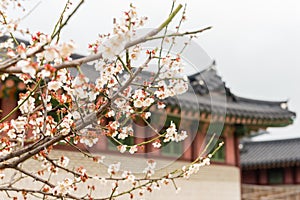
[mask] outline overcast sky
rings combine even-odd
[[[176,1],[182,3],[187,3],[187,20],[182,29],[193,30],[208,26],[213,26],[212,30],[202,34],[196,41],[208,54],[212,58],[217,61],[217,70],[233,93],[239,96],[272,101],[289,100],[289,109],[300,113],[300,95],[299,91],[300,79],[300,4],[299,0],[264,0],[253,0],[249,1],[233,0],[222,1],[218,0],[200,0]],[[162,20],[166,18],[170,10],[171,0],[130,0],[86,0],[85,4],[71,21],[63,33],[62,39],[71,38],[77,43],[79,53],[85,53],[86,44],[96,39],[98,33],[107,33],[111,31],[113,17],[119,17],[122,11],[126,10],[131,2],[136,5],[140,14],[150,17],[146,27],[156,27]],[[39,6],[21,22],[21,27],[28,27],[32,30],[41,30],[50,33],[65,1],[59,0],[30,0],[29,8],[40,2]],[[270,135],[261,136],[260,139],[269,139],[289,137],[300,137],[300,120],[296,118],[294,125],[284,128],[269,129]]]

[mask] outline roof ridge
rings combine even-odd
[[[237,95],[233,94],[236,99],[236,100],[246,102],[253,103],[253,102],[266,104],[279,105],[280,107],[280,104],[284,103],[288,103],[288,100],[278,101],[273,101],[265,100],[255,99],[243,97],[241,97]]]

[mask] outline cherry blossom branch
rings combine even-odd
[[[178,5],[178,6],[174,11],[158,28],[154,29],[143,36],[126,44],[124,49],[127,49],[138,44],[146,42],[148,38],[150,38],[159,33],[163,28],[169,24],[179,11],[182,7],[182,5]],[[96,54],[77,59],[73,60],[74,61],[65,62],[61,64],[53,66],[53,68],[57,69],[69,68],[79,66],[85,63],[101,59],[103,58],[102,53],[102,52]],[[21,59],[14,61],[13,63],[9,63],[9,65],[3,65],[3,67],[0,63],[0,72],[7,73],[22,73],[22,69],[14,67],[13,69],[7,68],[15,64],[17,64],[15,63]],[[40,66],[36,71],[40,71],[45,68]],[[34,55],[34,53],[31,55],[30,56]]]
[[[45,180],[39,177],[34,175],[34,174],[28,172],[19,167],[15,167],[13,168],[28,176],[29,177],[33,178],[36,181],[38,181],[45,184],[46,185],[47,185],[52,188],[56,187],[55,186],[55,185],[51,183],[47,180]],[[80,200],[80,198],[78,198],[70,194],[66,194],[66,196],[71,198],[73,199]],[[56,195],[60,197],[62,196]]]
[[[114,194],[116,191],[118,187],[118,182],[115,182],[115,185],[113,189],[112,190],[110,197],[107,199],[112,200],[114,196]]]
[[[22,60],[21,56],[19,55],[16,56],[10,59],[3,61],[5,62],[0,63],[0,72],[4,73],[21,73],[21,71],[20,69],[14,71],[14,70],[9,70],[8,68],[12,67],[14,65],[19,61]],[[77,11],[79,8],[84,2],[84,0],[81,0],[79,3],[67,18],[60,26],[56,32],[53,32],[50,43],[55,37],[56,37],[67,24],[72,17]],[[43,51],[45,46],[49,44],[49,42],[47,42],[35,50],[31,52],[26,54],[26,57],[31,57]],[[55,28],[56,30],[56,27]]]
[[[25,189],[25,191],[23,188],[7,187],[0,187],[0,191],[7,191],[22,192],[26,191],[28,193],[37,194],[41,194],[43,195],[55,197],[55,198],[60,199],[62,198],[62,196],[53,194],[53,193],[48,192],[44,192],[40,190],[29,189]]]
[[[89,125],[97,119],[105,109],[109,106],[111,102],[115,101],[120,95],[131,83],[148,64],[151,60],[151,56],[150,56],[145,63],[134,72],[134,73],[122,87],[116,92],[114,96],[109,99],[109,102],[107,102],[100,107],[96,114],[92,113],[84,117],[84,120],[80,121],[77,122],[75,128],[76,126],[76,131],[78,131],[84,128],[88,125]],[[4,169],[8,166],[17,166],[18,164],[23,162],[40,151],[52,145],[69,136],[71,133],[70,134],[57,136],[48,141],[47,139],[43,144],[36,148],[28,152],[24,154],[24,148],[16,152],[11,153],[7,155],[3,158],[0,158],[0,162],[7,160],[20,155],[25,154],[24,155],[10,164],[4,163],[6,164],[0,164],[0,169]]]
[[[51,36],[51,38],[54,38],[54,36],[58,27],[61,27],[64,15],[68,8],[70,1],[68,0],[63,9],[62,13],[61,13],[59,18],[56,23],[52,33]],[[60,30],[58,33],[57,41],[58,43],[60,32]]]
[[[176,30],[177,28],[176,33],[179,33],[179,30],[184,18],[185,18],[185,15],[187,4],[185,4],[183,12],[182,11],[182,16],[177,27],[176,26]],[[167,55],[170,53],[174,45],[175,39],[175,37],[172,37],[172,42],[168,50]]]
[[[207,30],[209,30],[213,27],[210,26],[208,27],[194,31],[189,32],[189,31],[182,33],[178,33],[168,34],[164,36],[159,36],[148,38],[147,41],[155,40],[158,39],[162,39],[168,37],[182,37],[188,35],[193,35],[203,32]]]
[[[0,158],[0,163],[1,161],[0,168],[1,169],[9,168],[13,168],[15,167],[19,164],[25,161],[38,153],[43,150],[67,137],[69,135],[59,135],[51,139],[49,136],[44,138],[41,142],[43,144],[39,144],[39,146],[34,145],[29,148],[22,149],[18,151],[7,154],[4,158]],[[8,160],[17,157],[17,156],[21,156],[21,157],[9,163],[3,161]]]
[[[33,178],[35,180],[45,184],[51,187],[55,187],[55,185],[54,185],[48,181],[38,177],[39,176],[36,176],[31,173],[30,173],[19,167],[14,167],[12,168],[22,173],[23,174],[28,176],[29,177]]]
[[[81,0],[75,8],[71,13],[72,14],[69,14],[66,20],[62,23],[61,22],[59,19],[58,24],[61,23],[57,31],[52,33],[51,38],[53,39],[60,34],[61,31],[63,27],[65,27],[69,21],[82,5],[84,2],[84,0]],[[62,17],[65,12],[65,8],[61,15]],[[56,25],[54,30],[58,27]],[[69,2],[69,1],[66,4],[66,6]]]
[[[161,63],[160,65],[161,59],[161,58],[163,47],[165,37],[167,33],[168,28],[168,24],[165,28],[164,34],[163,34],[164,36],[162,40],[161,41],[159,53],[158,66],[160,69]],[[173,1],[172,4],[170,14],[170,16],[173,11],[175,5],[175,1]]]
[[[92,155],[85,151],[73,144],[69,141],[65,139],[63,140],[66,142],[72,147],[79,152],[85,156],[89,158],[93,158],[94,160],[95,156]]]
[[[19,43],[16,39],[12,32],[9,32],[9,33],[11,37],[17,46],[18,44],[19,46]],[[0,15],[2,16],[4,24],[7,25],[7,22],[6,17],[2,11],[0,11]]]
[[[134,191],[141,188],[145,187],[154,183],[155,182],[156,182],[158,181],[150,180],[148,182],[141,184],[138,186],[133,187],[130,189],[126,191],[120,193],[116,195],[112,196],[112,197],[116,198],[115,197],[123,196],[121,195],[129,194]],[[108,200],[108,198],[101,198],[99,199],[93,199],[96,200]],[[161,180],[160,178],[159,180]]]
[[[44,144],[42,143],[48,141],[52,138],[48,137],[44,137],[40,139],[34,143],[28,145],[21,149],[17,151],[11,152],[11,153],[6,155],[2,157],[0,157],[0,163],[8,160],[12,158],[17,157],[27,152],[28,152],[42,144]]]

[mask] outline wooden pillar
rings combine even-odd
[[[157,137],[157,133],[154,132],[153,128],[160,132],[162,128],[163,130],[167,117],[167,111],[165,110],[159,112],[152,107],[151,108],[153,109],[150,109],[152,113],[151,116],[151,123],[152,128],[150,128],[148,125],[144,130],[146,135],[146,140],[150,140],[151,139]],[[152,145],[155,141],[152,142],[145,145],[145,152],[147,152],[148,153],[144,155],[148,157],[149,158],[154,158],[154,159],[160,156],[161,154],[161,148],[156,148]],[[167,107],[169,111],[169,109],[171,108]]]
[[[134,123],[134,127],[133,125],[135,135],[134,140],[135,140],[134,143],[137,144],[144,142],[146,137],[147,137],[146,132],[146,126],[142,126],[142,125],[136,123],[135,125]],[[137,153],[145,153],[145,148],[146,150],[145,146],[139,146],[138,149]]]
[[[192,120],[182,119],[182,121],[180,125],[180,128],[186,131],[187,131],[188,136],[183,142],[183,153],[181,157],[181,159],[188,161],[191,161],[193,159],[192,154],[192,148],[193,140],[195,135],[192,134],[194,134],[191,126],[192,124]]]
[[[183,142],[183,153],[181,159],[188,161],[191,161],[192,159],[192,137],[190,137],[186,138]]]
[[[296,184],[300,184],[300,168],[298,165],[295,169],[295,182]]]
[[[185,126],[183,127],[186,132],[187,132],[188,136],[183,142],[183,153],[181,157],[181,159],[185,160],[190,161],[193,159],[193,153],[192,146],[193,142],[192,144],[194,138],[193,137],[193,136],[191,132],[191,128],[187,126]]]
[[[197,158],[203,150],[205,147],[204,141],[205,137],[209,124],[207,123],[201,123],[196,134],[194,138],[194,140],[192,144],[193,149],[192,154],[193,160]]]
[[[107,151],[108,147],[108,138],[106,138],[106,136],[101,134],[101,135],[98,136],[98,141],[96,145],[98,146],[96,146],[97,150],[98,150],[102,152],[103,151]]]
[[[294,183],[293,176],[293,168],[291,167],[286,167],[288,168],[284,168],[284,184],[292,184]]]
[[[146,156],[150,158],[154,158],[154,160],[156,156],[157,157],[161,155],[161,148],[155,148],[153,145],[154,140],[153,142],[146,144],[145,149],[146,153],[147,152]],[[148,140],[157,136],[155,132],[149,127],[148,126],[145,130],[147,135],[147,140]],[[154,125],[153,124],[154,128],[158,128]]]
[[[234,133],[235,145],[235,152],[236,166],[240,168],[241,170],[240,163],[240,151],[239,142],[239,138],[236,133],[235,135]]]
[[[230,126],[226,126],[224,130],[223,134],[225,138],[225,154],[226,164],[233,165],[237,166],[236,153],[236,143],[234,135],[234,128]]]
[[[260,169],[259,172],[258,183],[261,185],[267,185],[268,183],[268,179],[267,170],[265,169]]]

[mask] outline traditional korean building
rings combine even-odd
[[[300,138],[289,139],[266,141],[260,141],[254,142],[250,141],[242,143],[241,155],[241,159],[242,181],[244,190],[243,195],[245,200],[248,199],[295,199],[300,198]]]
[[[106,155],[108,160],[117,160],[124,161],[128,168],[133,169],[138,167],[137,164],[140,160],[152,158],[160,161],[161,169],[158,173],[162,173],[172,169],[179,168],[183,165],[195,159],[203,149],[205,145],[214,133],[221,134],[216,139],[216,143],[223,140],[226,144],[221,148],[213,158],[212,166],[203,168],[199,173],[187,180],[179,180],[178,185],[183,189],[179,194],[175,194],[173,186],[164,188],[160,191],[149,195],[153,199],[161,199],[162,195],[166,199],[198,199],[209,200],[220,199],[221,196],[223,200],[241,200],[241,184],[239,138],[257,131],[271,127],[279,127],[286,126],[292,123],[296,114],[288,110],[287,101],[282,101],[274,102],[257,100],[240,97],[234,94],[230,90],[218,74],[214,65],[198,73],[189,76],[190,86],[188,92],[175,98],[170,98],[166,99],[166,113],[153,109],[153,116],[150,122],[156,129],[163,129],[165,125],[171,121],[174,121],[180,129],[185,130],[189,133],[189,137],[185,141],[178,143],[171,143],[160,149],[154,149],[152,145],[147,145],[133,157],[129,155],[117,152],[115,146],[103,136],[99,136],[100,143],[92,148],[82,146],[80,147],[96,154]],[[12,78],[7,78],[1,85],[1,97],[0,101],[2,111],[1,116],[3,117],[13,109],[16,104],[16,96],[17,88],[21,86]],[[101,170],[78,153],[75,153],[70,149],[62,147],[56,150],[57,153],[62,152],[71,159],[70,167],[80,165],[87,166],[88,172],[106,173],[106,170]],[[132,126],[139,135],[133,139],[137,142],[141,142],[152,136],[152,129],[141,123],[137,123]],[[83,66],[82,71],[92,79],[95,74],[91,66]],[[33,169],[37,166],[29,162],[28,165]],[[147,73],[141,76],[148,77]]]

